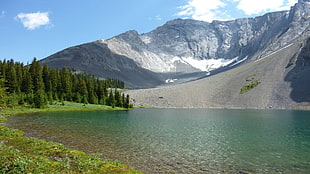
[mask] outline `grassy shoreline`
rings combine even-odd
[[[96,105],[86,105],[70,102],[66,102],[63,104],[50,105],[46,108],[41,109],[22,107],[19,106],[14,108],[7,109],[0,111],[0,173],[129,173],[131,174],[142,173],[116,161],[104,160],[100,159],[101,154],[87,154],[81,151],[76,150],[64,147],[64,145],[35,138],[24,136],[23,132],[19,130],[9,128],[4,125],[6,118],[10,116],[24,113],[45,112],[72,111],[85,111],[108,110],[128,110],[121,108],[113,108],[108,106]]]
[[[0,110],[0,115],[6,117],[14,115],[26,113],[45,112],[52,112],[71,111],[90,111],[109,110],[127,110],[129,109],[116,107],[114,108],[110,106],[103,105],[87,104],[77,103],[64,101],[64,103],[58,102],[53,105],[49,105],[45,108],[33,108],[25,106],[16,106],[12,108],[2,110],[1,112]]]

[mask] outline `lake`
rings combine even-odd
[[[217,109],[135,109],[128,111],[55,112],[51,113],[39,113],[13,116],[5,123],[10,127],[25,131],[25,135],[62,143],[69,147],[82,150],[91,153],[102,153],[104,158],[120,161],[134,168],[146,173],[310,173],[310,111],[262,110],[239,110]]]

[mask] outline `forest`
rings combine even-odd
[[[19,105],[29,106],[35,108],[42,108],[47,107],[48,104],[52,105],[59,101],[65,103],[62,101],[68,101],[87,104],[98,104],[116,107],[131,108],[133,104],[130,104],[130,96],[120,92],[120,89],[124,89],[124,83],[121,81],[113,79],[100,79],[90,75],[78,73],[69,70],[65,67],[59,69],[49,68],[47,64],[41,65],[35,57],[30,65],[24,65],[23,63],[15,62],[13,59],[0,61],[0,108],[11,107]]]

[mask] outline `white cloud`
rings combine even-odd
[[[161,19],[163,18],[159,15],[155,16],[155,19],[159,21],[163,20]]]
[[[6,13],[6,11],[1,11],[0,15],[0,19],[1,18],[5,17]]]
[[[237,6],[238,9],[242,10],[245,14],[250,15],[258,14],[273,11],[285,10],[290,9],[288,8],[293,5],[298,1],[296,0],[261,0],[257,1],[249,0],[233,0],[239,2],[239,3]]]
[[[244,14],[244,16],[249,15],[260,15],[267,12],[277,11],[284,10],[289,10],[289,8],[295,4],[299,0],[188,0],[186,5],[177,8],[181,11],[175,15],[185,18],[192,18],[197,20],[201,20],[210,22],[214,20],[228,20],[233,18],[236,9],[242,11]]]
[[[153,17],[149,17],[148,20],[153,21],[161,21],[164,19],[160,16],[162,15],[157,15]]]
[[[16,16],[16,18],[20,20],[24,26],[26,28],[30,30],[34,30],[34,29],[38,28],[43,25],[47,25],[50,24],[49,13],[47,12],[39,12],[35,13],[21,13]]]
[[[227,5],[220,0],[191,0],[185,5],[177,8],[181,9],[181,11],[176,15],[179,16],[186,17],[190,17],[197,20],[201,20],[210,22],[215,19],[222,19],[219,17],[223,15],[216,9],[218,9]]]
[[[298,0],[288,0],[287,5],[287,6],[291,7],[292,6],[298,2]]]

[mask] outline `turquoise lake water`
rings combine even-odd
[[[38,113],[29,115],[22,115],[10,117],[7,126],[25,131],[26,135],[62,143],[69,147],[82,150],[91,153],[102,153],[104,158],[118,160],[134,168],[146,173],[310,173],[310,111],[246,110],[207,109],[136,109],[128,111],[106,111]]]

